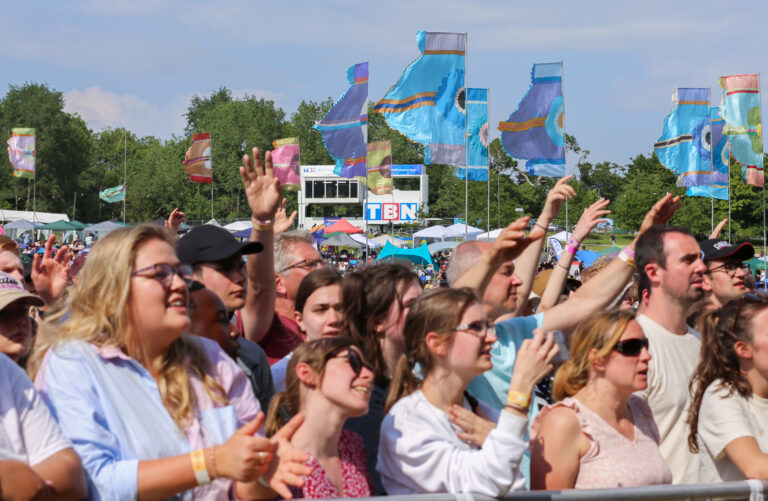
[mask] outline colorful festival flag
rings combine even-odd
[[[489,136],[488,127],[488,89],[482,88],[468,88],[467,93],[466,108],[468,128],[468,142],[469,150],[467,156],[469,181],[488,181],[488,140]],[[453,174],[460,179],[464,179],[467,168],[455,166]]]
[[[367,149],[367,179],[368,189],[376,195],[391,194],[393,189],[392,182],[392,166],[391,141],[380,141],[368,144]]]
[[[723,135],[723,130],[725,123],[719,112],[719,107],[710,107],[711,129],[711,142],[714,146],[712,153],[712,168],[711,175],[704,175],[699,178],[702,185],[698,186],[692,186],[687,189],[687,196],[697,196],[715,198],[721,200],[728,200],[729,192],[729,180],[730,146],[727,140],[727,136]]]
[[[335,174],[342,177],[351,178],[356,176],[365,177],[366,168],[367,120],[368,92],[368,63],[364,62],[350,67],[347,72],[347,79],[351,85],[336,102],[323,119],[315,124],[314,128],[321,132],[325,146],[329,153],[336,161]]]
[[[665,117],[662,135],[654,145],[654,151],[662,165],[679,176],[678,185],[687,187],[707,184],[707,180],[711,178],[711,148],[710,103],[709,88],[678,88],[673,91],[672,98],[673,108]]]
[[[7,140],[10,161],[14,169],[14,176],[24,178],[35,178],[35,128],[12,128],[12,137]]]
[[[534,64],[531,73],[531,86],[507,121],[499,122],[498,129],[501,133],[501,141],[505,150],[511,157],[526,160],[526,170],[530,176],[564,177],[566,173],[564,139],[564,106],[562,90],[563,64],[557,63]]]
[[[417,45],[422,55],[408,66],[400,78],[389,90],[383,99],[376,104],[374,111],[383,114],[388,125],[413,141],[425,145],[425,164],[465,165],[465,115],[459,105],[465,81],[465,57],[466,35],[461,33],[448,33],[419,31],[416,36]]]
[[[193,144],[187,151],[183,163],[185,171],[189,176],[190,181],[201,183],[212,183],[212,169],[210,133],[201,133],[193,135]]]
[[[106,202],[111,203],[115,203],[123,201],[125,198],[125,192],[126,186],[124,184],[115,187],[109,188],[99,192],[99,198]]]
[[[299,171],[300,155],[299,139],[295,137],[273,140],[272,160],[275,171],[275,175],[285,189],[292,190],[300,190],[300,175]]]
[[[723,132],[727,137],[732,149],[732,155],[742,166],[742,179],[748,184],[762,187],[764,183],[763,148],[761,129],[760,95],[758,75],[754,74],[724,76],[720,78],[720,84],[724,92],[720,105],[720,113],[725,121]]]

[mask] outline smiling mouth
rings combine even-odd
[[[370,388],[366,386],[353,386],[353,390],[366,394],[366,395],[370,393]]]

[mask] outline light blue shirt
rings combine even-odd
[[[246,377],[215,343],[206,339],[197,338],[232,405],[217,408],[205,393],[201,383],[195,379],[190,381],[196,400],[196,416],[187,427],[187,433],[178,427],[165,407],[155,380],[144,367],[115,347],[98,347],[82,341],[72,340],[57,344],[49,350],[35,384],[42,390],[65,435],[71,440],[89,476],[89,492],[91,499],[118,500],[136,499],[138,488],[138,465],[140,460],[157,459],[187,453],[194,448],[222,443],[247,419],[252,419],[260,408]],[[226,485],[218,486],[214,483],[199,489],[226,490]],[[192,490],[178,495],[172,499],[192,499]]]

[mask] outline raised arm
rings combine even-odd
[[[552,308],[544,313],[542,328],[547,331],[561,330],[568,335],[578,323],[592,313],[609,305],[623,290],[626,284],[635,272],[634,257],[629,257],[625,260],[620,257],[614,260],[587,283],[580,287],[570,299]],[[635,245],[639,237],[652,226],[658,224],[666,224],[680,206],[680,197],[668,194],[653,206],[644,218],[637,236],[628,247],[633,255]]]
[[[249,240],[262,243],[265,249],[261,252],[247,256],[247,281],[245,305],[241,312],[243,323],[244,336],[250,341],[257,342],[261,340],[268,330],[273,317],[276,297],[273,245],[273,231],[276,213],[281,203],[281,191],[279,181],[274,174],[271,152],[266,152],[263,164],[258,148],[252,148],[253,160],[246,154],[243,158],[244,165],[239,168],[245,192],[252,214],[253,229]]]
[[[519,256],[526,248],[536,241],[544,237],[547,232],[536,225],[526,238],[524,230],[530,217],[523,217],[509,224],[500,234],[494,242],[490,250],[484,254],[478,262],[456,281],[453,287],[469,287],[475,289],[481,298],[495,271],[504,263],[512,260]]]
[[[45,244],[43,255],[35,254],[32,262],[31,277],[37,293],[46,303],[43,309],[47,310],[54,306],[62,297],[69,282],[69,272],[72,253],[66,245],[61,247],[53,258],[52,253],[55,235],[51,234]]]
[[[523,284],[518,287],[518,299],[515,310],[516,316],[520,316],[527,306],[530,293],[540,258],[545,239],[541,238],[529,245],[516,260],[515,272]],[[576,193],[574,189],[566,183],[574,176],[565,176],[557,181],[554,187],[548,192],[544,207],[535,224],[538,228],[546,233],[547,228],[559,213],[565,200],[572,198]]]
[[[579,246],[598,223],[605,221],[599,217],[609,214],[610,210],[605,209],[610,202],[603,198],[594,203],[589,207],[585,209],[574,230],[571,238],[562,253],[550,277],[540,302],[537,312],[542,312],[558,304],[572,261]]]

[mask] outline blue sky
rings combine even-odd
[[[294,1],[223,0],[215,1],[148,0],[112,1],[99,0],[43,1],[33,3],[6,2],[0,22],[0,88],[31,82],[43,82],[65,94],[66,110],[79,113],[93,129],[124,126],[138,134],[166,138],[183,133],[185,111],[191,95],[206,95],[224,85],[240,97],[246,93],[272,99],[290,115],[302,99],[317,100],[338,96],[346,87],[346,69],[355,62],[370,61],[370,100],[380,99],[418,53],[413,37],[418,30],[468,32],[467,76],[470,87],[490,87],[490,117],[492,137],[497,137],[496,124],[511,113],[528,86],[531,64],[564,60],[566,127],[591,154],[590,160],[624,163],[637,154],[651,152],[675,87],[712,87],[713,104],[720,100],[718,76],[736,73],[768,73],[763,33],[768,3],[752,0],[739,2],[740,10],[728,11],[730,3],[700,0],[634,1],[424,0],[362,1],[358,0]]]

